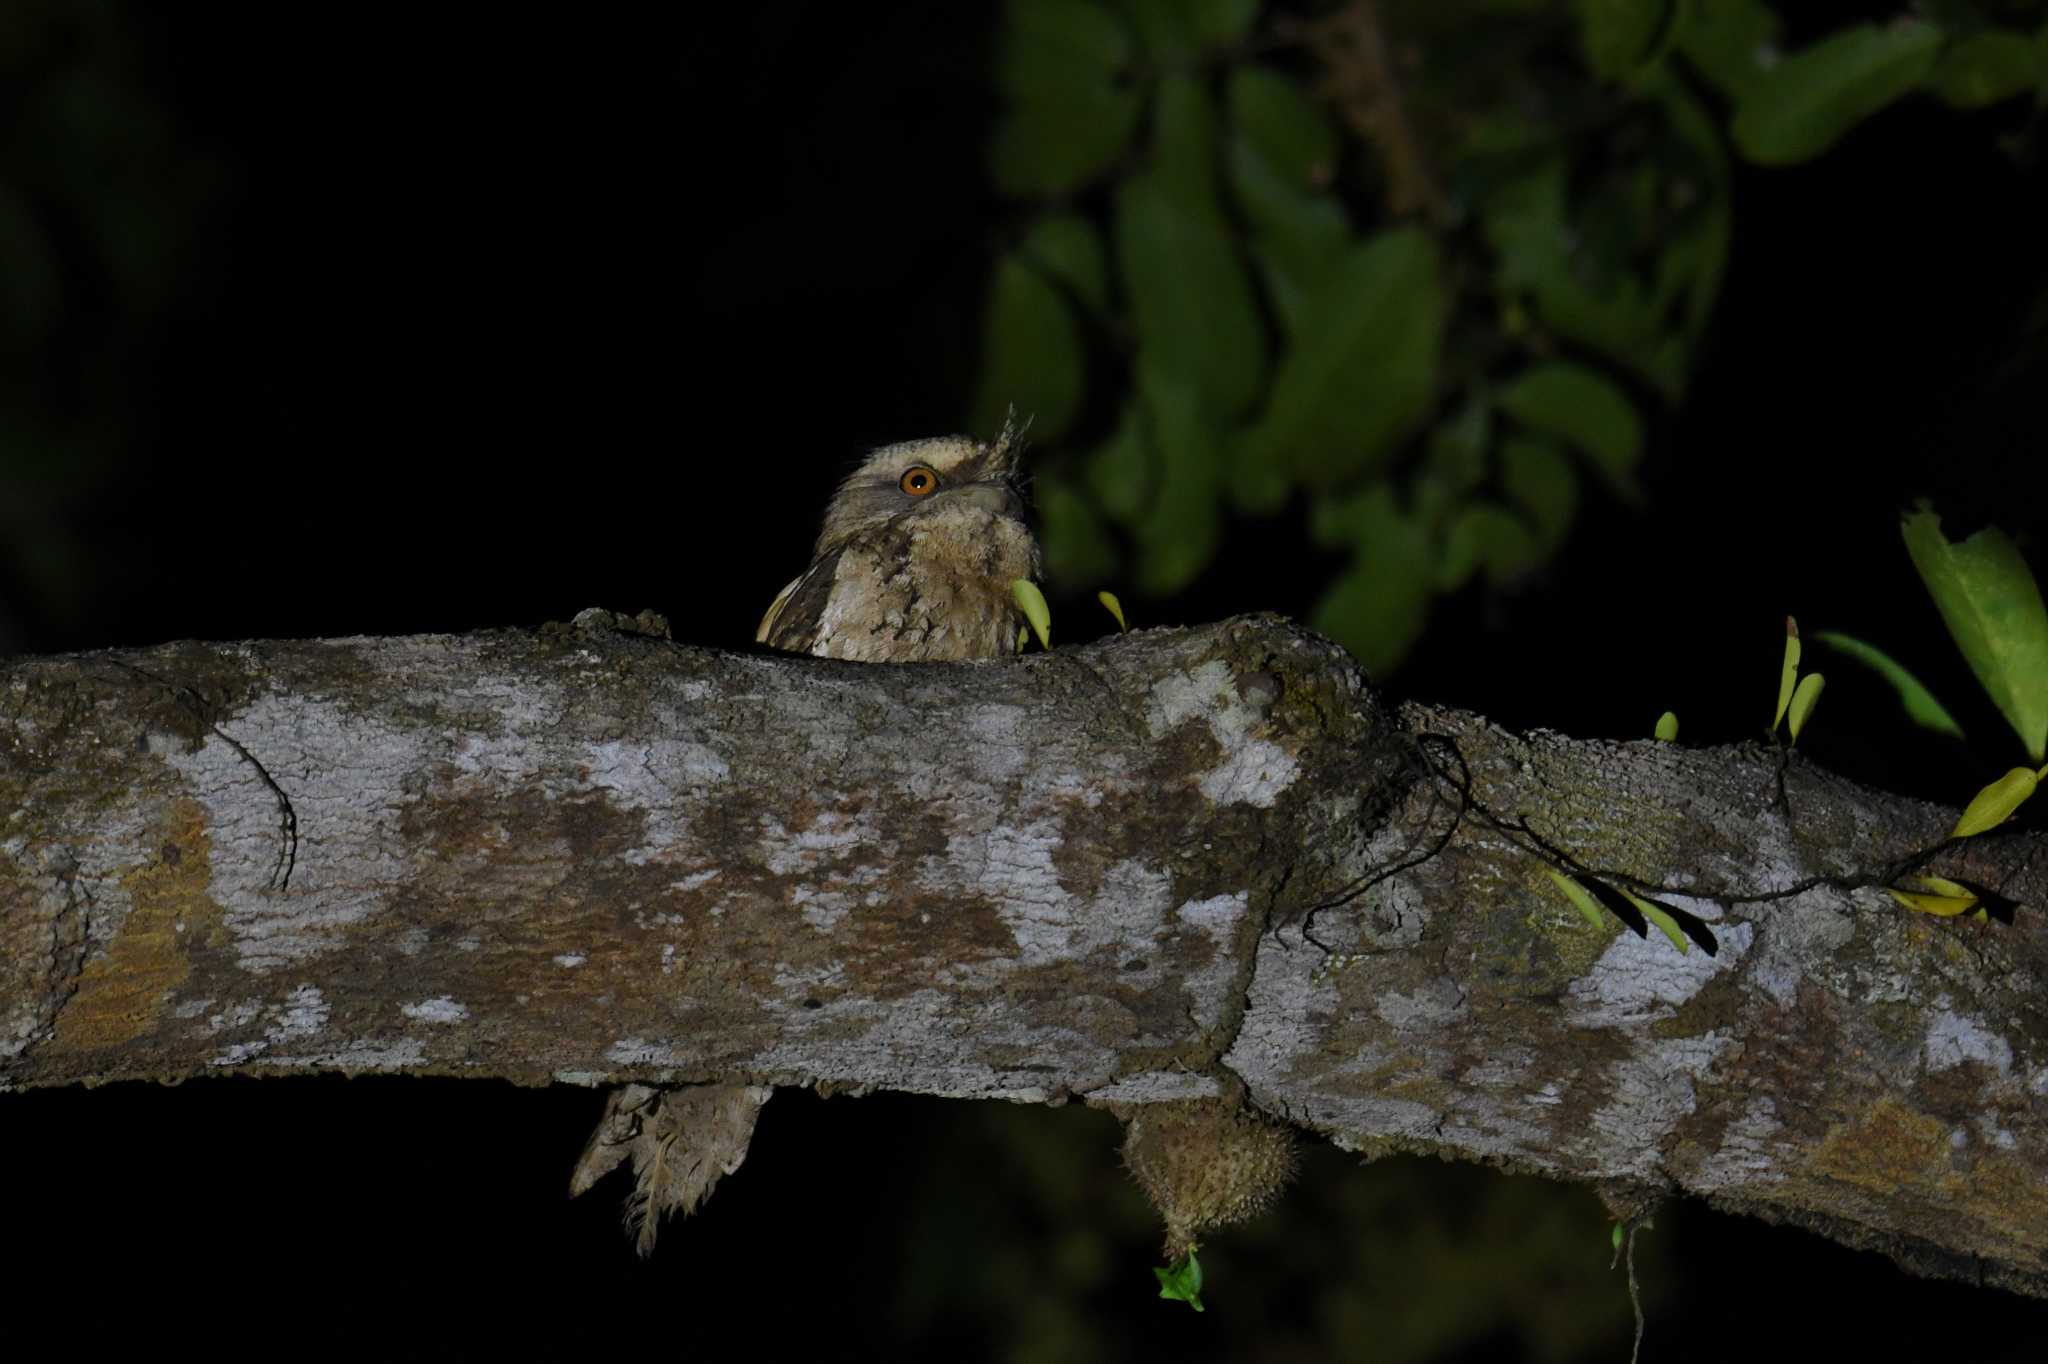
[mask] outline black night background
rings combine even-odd
[[[806,561],[820,506],[846,464],[872,445],[964,428],[980,370],[988,277],[1024,220],[983,171],[999,97],[988,74],[1001,6],[771,4],[641,11],[460,6],[166,6],[50,0],[0,11],[0,652],[38,654],[204,639],[377,635],[537,626],[592,606],[664,612],[679,642],[747,649],[763,606]],[[1104,1113],[783,1091],[765,1110],[748,1163],[643,1263],[618,1228],[619,1181],[571,1203],[564,1186],[602,1094],[442,1078],[223,1079],[0,1094],[0,1156],[16,1330],[39,1317],[91,1342],[128,1334],[121,1311],[231,1358],[282,1347],[322,1354],[366,1334],[387,1357],[754,1349],[814,1358],[1624,1359],[1632,1316],[1594,1195],[1408,1157],[1371,1166],[1319,1147],[1280,1211],[1205,1248],[1207,1313],[1155,1299],[1150,1215],[1118,1166],[1116,1124]],[[1588,484],[1569,538],[1510,591],[1475,581],[1441,598],[1389,685],[1398,693],[1581,736],[1642,737],[1668,708],[1691,744],[1758,738],[1770,714],[1784,617],[1868,639],[1912,663],[1975,737],[2002,724],[1947,638],[1899,540],[1899,512],[1931,496],[1952,536],[1995,522],[2043,569],[2048,486],[2048,199],[2038,105],[2022,98],[1971,112],[1916,95],[1874,114],[1823,155],[1791,168],[1735,163],[1727,275],[1681,403],[1649,409],[1639,503]],[[1654,1361],[1753,1354],[1758,1323],[1798,1354],[2033,1361],[2048,1343],[2048,1305],[1902,1272],[1804,1233],[1678,1204],[1659,1215],[1637,1253]],[[1344,561],[1302,533],[1312,492],[1272,517],[1231,514],[1213,559],[1182,591],[1122,594],[1137,627],[1271,609],[1306,619]],[[1883,685],[1839,663],[1802,753],[1870,784],[1956,804],[2007,764],[1993,743],[1964,752],[1911,730]],[[1057,643],[1110,629],[1088,592],[1053,583]],[[1893,9],[1798,5],[1787,45]]]

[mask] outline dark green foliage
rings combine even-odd
[[[1776,64],[1745,93],[1733,123],[1734,138],[1746,157],[1764,164],[1792,164],[1824,152],[1863,119],[1915,88],[1931,71],[1942,47],[1943,33],[1932,24],[1904,21],[1886,26],[1862,25],[1847,29]]]
[[[1958,41],[1947,49],[1927,78],[1928,87],[1957,108],[1975,109],[2031,92],[2048,81],[2048,29],[2048,25],[2033,39],[2009,30],[1988,30]]]
[[[1104,171],[1125,150],[1142,108],[1138,93],[1119,81],[1133,51],[1123,24],[1090,0],[1018,0],[1007,8],[1005,32],[995,67],[996,85],[1010,103],[995,131],[988,165],[999,190],[1016,196],[1053,196],[1069,193]]]
[[[1824,33],[1787,52],[1780,14],[1760,0],[1387,3],[1363,10],[1233,0],[1062,0],[1012,4],[997,37],[996,80],[1006,103],[990,152],[995,187],[1024,207],[1015,247],[993,267],[976,423],[989,427],[1012,402],[1034,425],[1052,585],[1067,593],[1109,580],[1157,598],[1183,591],[1212,570],[1229,518],[1305,515],[1315,542],[1340,556],[1313,617],[1376,670],[1398,665],[1444,592],[1513,592],[1561,549],[1587,497],[1640,502],[1642,465],[1661,427],[1680,416],[1729,257],[1733,155],[1776,167],[1817,157],[1880,110],[1922,88],[1963,109],[2042,92],[2048,37],[1989,7],[1958,3],[1927,16]]]

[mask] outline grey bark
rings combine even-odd
[[[1994,886],[2025,905],[2012,927],[1904,913],[1878,886],[1908,858],[1941,844],[1954,812],[1856,787],[1764,745],[1712,749],[1509,734],[1468,713],[1385,706],[1341,649],[1263,616],[985,664],[876,666],[687,648],[604,625],[468,636],[172,646],[0,663],[0,1088],[240,1072],[374,1071],[504,1077],[528,1084],[719,1081],[1125,1105],[1222,1094],[1364,1152],[1425,1151],[1595,1184],[1626,1212],[1676,1192],[1877,1248],[1918,1269],[2048,1296],[2048,939],[2041,837],[1998,833],[1937,852],[1928,868]],[[1646,889],[1712,923],[1717,956],[1586,922],[1551,886],[1547,859]]]

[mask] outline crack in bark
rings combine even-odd
[[[279,847],[268,885],[281,893],[288,891],[291,874],[295,869],[298,844],[298,819],[295,807],[283,787],[245,745],[222,729],[215,717],[220,709],[194,688],[171,680],[119,658],[105,660],[169,693],[210,733],[226,743],[254,769],[277,803],[279,815]]]
[[[253,767],[278,804],[280,847],[267,885],[281,894],[288,892],[291,875],[295,869],[299,838],[298,817],[294,806],[285,790],[246,746],[216,725],[211,725],[211,732],[226,742]]]

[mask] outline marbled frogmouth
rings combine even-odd
[[[1040,576],[1040,554],[1014,483],[1021,442],[1008,426],[994,442],[982,443],[960,435],[893,444],[876,450],[845,480],[829,504],[810,567],[784,588],[762,619],[756,639],[775,648],[848,660],[877,662],[958,661],[998,657],[1013,652],[1023,618],[1011,595],[1013,580]]]
[[[993,443],[953,435],[875,449],[832,496],[810,566],[779,593],[757,630],[757,641],[785,651],[867,662],[961,661],[1001,657],[1014,651],[1024,618],[1011,593],[1013,580],[1038,577],[1042,562],[1015,483],[1021,440],[1008,424]],[[670,1091],[637,1084],[616,1089],[571,1181],[576,1194],[630,1157],[637,1182],[626,1211],[643,1255],[651,1251],[662,1216],[693,1210],[743,1159],[767,1087],[715,1083]]]

